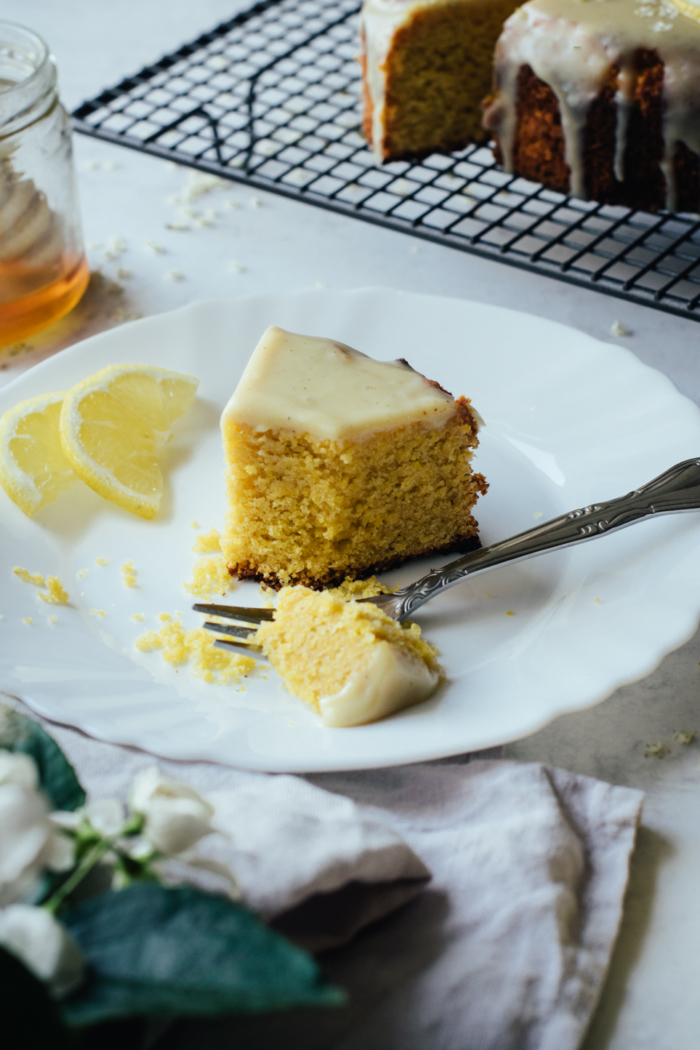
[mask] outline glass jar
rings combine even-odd
[[[56,66],[43,39],[24,27],[0,20],[0,346],[16,342],[56,321],[74,307],[87,287],[89,272],[82,244],[72,154],[70,119],[58,99]]]

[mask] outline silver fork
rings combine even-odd
[[[559,516],[514,536],[469,553],[439,569],[433,570],[408,586],[394,592],[360,600],[373,603],[400,623],[436,595],[466,579],[507,563],[524,560],[551,551],[596,538],[654,516],[700,509],[700,457],[678,463],[645,485],[621,497],[587,506]],[[193,608],[198,611],[255,624],[274,619],[274,609],[239,608],[215,604],[196,604]],[[206,629],[236,637],[227,641],[217,640],[214,644],[221,647],[237,646],[260,649],[248,640],[257,628],[205,622]]]

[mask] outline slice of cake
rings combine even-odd
[[[507,20],[496,48],[494,94],[485,107],[485,122],[497,140],[496,156],[507,171],[581,198],[647,210],[699,211],[700,195],[700,23],[680,13],[670,0],[598,0],[586,4],[576,0],[529,0]]]
[[[315,592],[303,587],[290,587],[280,592],[274,620],[263,623],[254,637],[291,692],[307,703],[320,714],[323,725],[330,727],[348,727],[375,721],[426,699],[435,691],[443,673],[437,661],[437,650],[423,639],[417,625],[399,625],[373,604],[345,600],[332,594]]]
[[[379,162],[449,151],[489,138],[481,124],[481,102],[491,89],[493,51],[504,21],[517,7],[515,0],[365,0],[360,18],[364,98],[363,130]]]
[[[478,546],[477,524],[470,512],[479,494],[487,491],[483,476],[472,473],[471,458],[477,443],[477,416],[466,397],[455,398],[402,361],[379,362],[337,341],[293,334],[272,326],[264,334],[221,418],[226,466],[228,512],[221,547],[231,574],[260,580],[276,588],[293,583],[319,588],[387,569],[412,557],[456,550],[465,551]]]

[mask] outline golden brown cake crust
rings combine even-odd
[[[254,567],[247,563],[242,563],[229,567],[230,574],[240,579],[247,579],[264,584],[277,591],[287,585],[302,585],[314,590],[320,590],[341,585],[345,580],[364,578],[385,572],[404,564],[409,558],[397,557],[374,563],[366,567],[344,571],[330,572],[322,577],[311,577],[304,573],[294,574],[283,580],[274,574],[260,574]],[[436,556],[454,553],[466,553],[481,548],[481,543],[477,531],[477,523],[472,519],[472,529],[449,544],[439,548],[432,547],[411,555],[411,558]],[[473,475],[480,484],[479,490],[483,495],[489,487],[482,475]]]
[[[587,196],[592,200],[655,212],[666,206],[666,182],[661,167],[664,152],[663,133],[664,106],[663,97],[664,64],[656,51],[640,48],[634,54],[636,77],[634,99],[629,116],[624,157],[625,180],[619,183],[614,174],[616,119],[615,93],[619,70],[612,65],[600,93],[590,106],[583,131],[584,182]],[[513,153],[513,169],[516,174],[564,193],[570,191],[570,173],[565,158],[565,143],[557,99],[552,89],[535,75],[529,66],[522,66],[518,72],[516,122]],[[700,158],[679,142],[674,159],[677,211],[697,211],[700,206]],[[496,134],[496,160],[502,162]]]

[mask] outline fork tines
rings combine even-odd
[[[215,615],[229,619],[259,624],[264,621],[274,620],[274,609],[243,607],[235,607],[211,603],[199,603],[192,606],[195,611],[206,613],[210,615]]]
[[[217,634],[231,636],[225,639],[219,638],[214,641],[214,646],[227,649],[232,648],[241,648],[251,651],[262,652],[262,647],[249,640],[251,636],[255,634],[256,628],[231,624],[204,622],[203,628]],[[272,620],[274,616],[274,610],[270,609],[238,607],[227,606],[214,603],[199,603],[192,606],[195,611],[206,613],[232,620],[237,620],[255,624]]]

